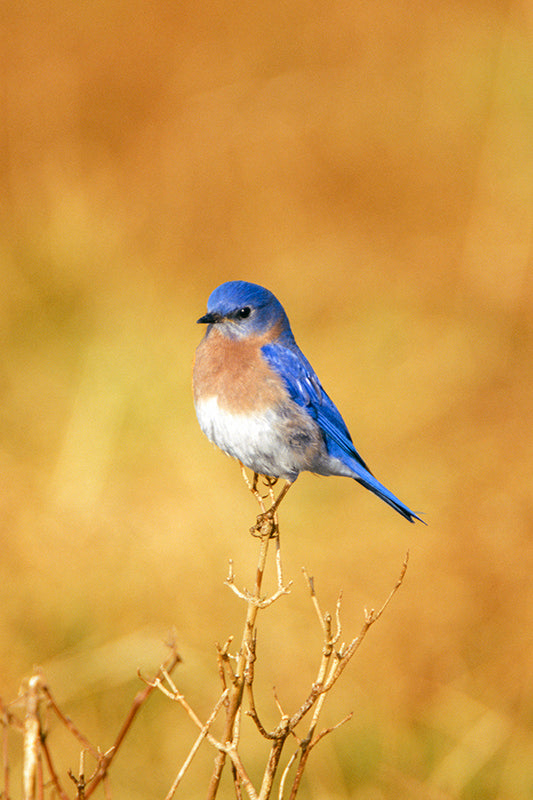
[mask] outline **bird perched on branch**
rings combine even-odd
[[[258,474],[288,481],[274,505],[274,511],[288,489],[302,471],[307,471],[326,476],[344,476],[352,478],[378,496],[409,521],[422,520],[374,477],[354,446],[349,431],[338,410],[324,390],[314,370],[296,343],[286,314],[281,304],[270,291],[258,285],[242,281],[229,281],[216,288],[208,298],[207,311],[197,322],[207,325],[207,330],[197,349],[193,371],[194,404],[200,427],[206,436],[222,450]]]

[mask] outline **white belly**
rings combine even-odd
[[[204,400],[196,401],[196,412],[200,426],[205,435],[224,452],[240,461],[249,468],[258,473],[274,477],[282,477],[292,481],[304,470],[315,470],[325,450],[322,438],[317,425],[306,413],[297,408],[297,425],[293,415],[287,415],[279,408],[270,409],[257,414],[236,414],[228,412],[219,406],[216,395]]]

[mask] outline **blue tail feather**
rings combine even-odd
[[[354,469],[354,479],[366,488],[372,492],[389,505],[410,522],[419,521],[426,524],[417,514],[412,511],[391,492],[376,479],[370,472],[363,470],[359,467],[358,469]]]

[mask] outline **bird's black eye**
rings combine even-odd
[[[251,308],[247,306],[246,307],[240,308],[236,313],[236,318],[239,319],[245,319],[249,316],[251,312]]]

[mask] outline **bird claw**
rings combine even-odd
[[[250,533],[254,536],[261,538],[274,538],[278,535],[279,531],[275,510],[271,509],[258,515],[255,525],[250,528]]]

